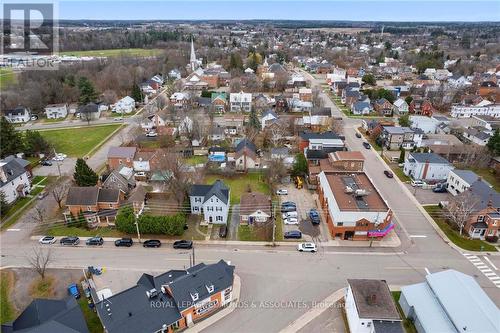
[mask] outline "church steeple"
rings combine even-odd
[[[195,71],[194,70],[197,68],[198,62],[195,53],[193,38],[191,36],[191,47],[190,60],[191,70]]]

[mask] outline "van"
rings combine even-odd
[[[297,211],[289,211],[291,212],[287,212],[283,214],[283,218],[291,218],[289,217],[297,218],[298,216],[298,215]]]

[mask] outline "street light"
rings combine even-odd
[[[138,218],[139,214],[136,214],[134,213],[135,224],[138,238],[139,243],[141,243],[140,230],[139,232]]]

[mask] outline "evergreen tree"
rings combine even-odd
[[[239,53],[231,53],[230,58],[229,70],[230,69],[243,69],[243,63],[241,57]]]
[[[373,86],[377,85],[376,84],[376,80],[373,74],[366,74],[362,77],[362,81],[367,84]]]
[[[132,88],[131,95],[132,98],[137,102],[142,102],[143,100],[143,96],[141,91],[138,85],[136,84],[134,84]]]
[[[25,148],[24,152],[29,156],[35,156],[40,153],[46,154],[50,153],[51,148],[51,144],[37,131],[26,130],[24,138],[25,140]]]
[[[250,113],[249,120],[249,126],[258,130],[260,129],[260,123],[257,116],[256,111],[252,109]]]
[[[413,97],[412,96],[408,96],[405,98],[405,101],[409,106],[413,100]]]
[[[493,154],[496,156],[500,155],[500,134],[499,129],[496,129],[493,135],[494,136],[491,136],[487,144],[487,147],[491,152]]]
[[[14,126],[3,117],[0,117],[0,153],[2,158],[6,156],[22,152],[24,147],[21,132],[15,130]]]
[[[6,200],[5,193],[2,191],[0,191],[0,217],[2,217],[6,215],[10,207]]]
[[[96,101],[98,95],[91,81],[89,80],[85,77],[80,77],[79,81],[78,82],[78,86],[80,93],[79,103],[82,105],[88,104],[88,103]]]
[[[409,118],[409,114],[404,114],[406,115],[400,116],[398,122],[399,120],[399,125],[403,127],[409,127],[411,126],[411,122]]]
[[[399,163],[404,163],[405,157],[405,151],[402,147],[400,150],[400,156],[398,162]]]
[[[303,153],[298,153],[296,156],[292,171],[292,175],[297,176],[307,174],[308,170],[308,166],[307,161]]]
[[[79,158],[76,163],[74,177],[75,182],[79,186],[95,186],[98,180],[98,176],[87,164],[83,159]]]

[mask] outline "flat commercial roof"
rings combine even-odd
[[[325,174],[340,211],[388,211],[388,207],[365,173],[360,173],[333,172]],[[349,186],[353,191],[360,190],[365,190],[366,195],[358,196],[354,193],[346,193],[346,187]]]

